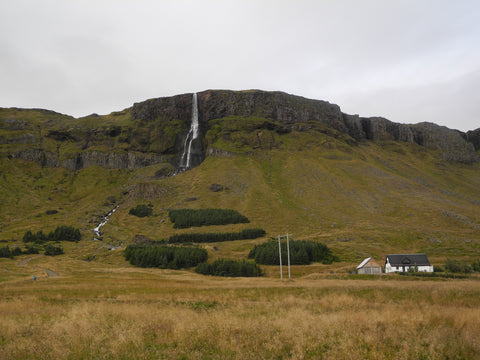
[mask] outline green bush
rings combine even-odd
[[[45,235],[42,230],[41,230],[36,233],[32,233],[30,230],[25,233],[23,237],[23,242],[28,243],[43,244],[49,241],[70,241],[77,242],[81,240],[81,235],[80,230],[71,226],[60,225],[53,231]]]
[[[0,248],[0,258],[13,258],[12,252],[11,251],[9,247],[10,246],[5,246]]]
[[[53,256],[60,255],[64,253],[63,248],[61,245],[56,245],[48,244],[43,248],[45,248],[45,252],[44,254],[48,256]]]
[[[43,233],[42,231],[38,231],[37,233],[33,233],[29,230],[24,234],[23,238],[23,242],[28,243],[33,242],[31,243],[42,244],[48,241],[48,236]]]
[[[59,225],[53,232],[49,233],[48,238],[51,241],[68,241],[77,242],[81,240],[81,235],[79,229],[77,229],[72,226]]]
[[[290,263],[293,265],[309,264],[313,262],[320,262],[324,264],[330,264],[335,261],[339,261],[337,257],[331,253],[330,249],[325,245],[321,243],[313,241],[308,241],[302,240],[300,241],[290,240]],[[275,239],[256,246],[249,252],[248,259],[254,259],[256,263],[268,265],[279,265],[279,254],[278,243]],[[282,263],[287,265],[287,246],[286,242],[282,242]]]
[[[447,259],[445,265],[445,270],[454,273],[463,273],[467,274],[472,272],[472,268],[466,261],[462,261],[450,259]]]
[[[194,233],[180,234],[174,235],[169,237],[168,242],[171,243],[200,243],[219,242],[239,240],[249,239],[253,239],[265,236],[265,230],[259,228],[254,229],[245,229],[239,232],[229,233]]]
[[[230,277],[257,277],[262,275],[262,272],[259,266],[252,261],[248,261],[244,260],[238,261],[226,259],[220,259],[210,264],[205,262],[198,265],[195,270],[197,273],[205,275],[221,276]]]
[[[238,211],[229,209],[200,209],[198,210],[190,209],[169,210],[169,217],[172,223],[174,223],[174,228],[186,228],[196,226],[224,225],[228,224],[245,223],[249,222],[248,218],[240,214]]]
[[[189,268],[195,266],[207,260],[208,254],[206,250],[201,248],[158,245],[149,245],[140,244],[136,245],[128,245],[124,253],[125,259],[133,265],[141,267],[156,267],[164,269],[168,268],[172,269]]]
[[[129,214],[132,215],[139,217],[144,217],[151,216],[153,211],[153,209],[149,206],[143,204],[139,204],[141,205],[137,205],[135,208],[131,208],[129,211]]]
[[[0,248],[0,258],[12,258],[19,255],[26,254],[38,254],[39,250],[38,246],[28,245],[27,245],[25,250],[23,251],[18,247],[11,249],[7,246]]]
[[[473,262],[471,266],[473,271],[476,272],[480,272],[480,260],[477,260]]]
[[[38,245],[34,245],[28,244],[27,246],[26,244],[25,251],[24,249],[23,254],[39,254],[40,252],[40,246]]]

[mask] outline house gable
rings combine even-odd
[[[433,272],[433,268],[428,260],[426,254],[391,254],[386,256],[385,269],[386,272],[404,272],[413,269],[417,271],[424,272]]]

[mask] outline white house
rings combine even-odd
[[[374,260],[370,257],[365,259],[364,259],[360,265],[358,265],[356,269],[358,274],[381,274],[382,272],[382,267]]]
[[[398,272],[407,272],[411,269],[418,272],[433,272],[433,267],[430,263],[426,255],[427,254],[392,254],[386,256],[385,269],[385,273]]]

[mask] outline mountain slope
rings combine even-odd
[[[252,92],[206,92],[198,94],[202,138],[197,143],[197,167],[171,177],[189,125],[191,95],[150,100],[115,114],[75,119],[51,112],[1,109],[0,188],[1,240],[19,244],[24,231],[50,230],[60,223],[81,227],[84,240],[71,248],[71,256],[85,255],[85,249],[98,254],[98,242],[93,241],[93,230],[104,213],[119,205],[117,210],[102,230],[104,242],[117,245],[131,243],[138,233],[156,241],[181,232],[214,232],[240,230],[245,225],[236,225],[174,230],[167,216],[169,208],[233,208],[250,218],[249,227],[264,227],[269,237],[289,233],[297,239],[310,239],[325,242],[345,261],[354,263],[368,256],[383,257],[386,253],[405,252],[425,252],[434,259],[477,256],[480,249],[480,171],[474,146],[464,134],[431,124],[402,126],[377,118],[355,122],[335,105],[276,93]],[[213,257],[244,257],[258,240],[216,244],[206,246]],[[127,213],[132,206],[151,203],[155,216],[137,219]],[[211,184],[222,184],[223,191],[211,191]],[[49,216],[46,210],[57,210]]]

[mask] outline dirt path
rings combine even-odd
[[[59,276],[59,274],[52,270],[45,268],[37,266],[36,266],[33,268],[39,269],[45,271],[48,277],[55,277]],[[24,266],[30,261],[36,258],[44,256],[42,255],[36,255],[38,256],[34,256],[26,258],[21,261],[16,265],[18,266]]]
[[[36,266],[35,268],[45,271],[48,277],[55,277],[59,276],[59,274],[49,269]]]
[[[41,257],[43,255],[36,255],[38,256],[34,256],[26,258],[21,261],[16,265],[18,266],[22,266],[26,265],[29,261],[34,259],[35,258]]]

